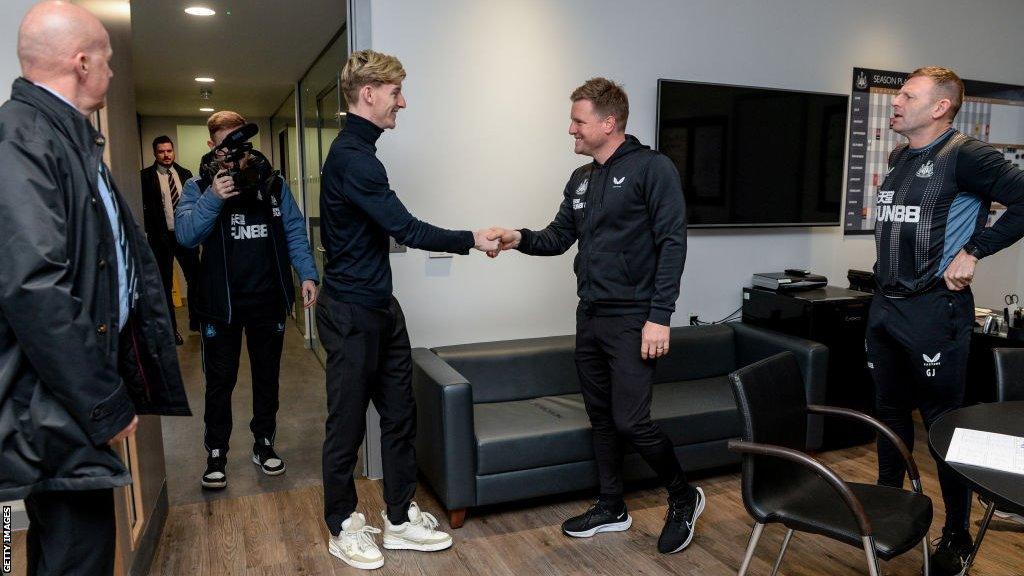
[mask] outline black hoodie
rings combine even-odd
[[[625,140],[603,166],[595,161],[580,167],[573,172],[563,192],[563,199],[556,217],[545,229],[538,231],[523,229],[519,250],[529,255],[558,255],[564,253],[578,240],[580,245],[574,264],[581,311],[597,315],[647,314],[648,321],[668,327],[678,297],[686,250],[685,204],[678,172],[669,158],[643,145],[633,136],[627,135]]]

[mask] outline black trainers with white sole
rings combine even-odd
[[[253,451],[252,460],[254,464],[260,467],[264,474],[271,476],[279,475],[284,473],[286,466],[282,459],[276,454],[270,441],[266,439],[257,439],[253,447]]]
[[[631,525],[632,521],[624,504],[610,504],[599,501],[582,514],[566,520],[562,525],[562,530],[567,535],[580,538],[592,536],[600,532],[626,531]]]
[[[962,576],[966,561],[973,549],[973,540],[967,530],[954,530],[944,527],[942,531],[942,535],[931,555],[930,576]]]
[[[217,490],[225,488],[227,484],[226,474],[225,470],[226,466],[226,457],[221,450],[214,449],[208,454],[207,467],[202,477],[201,485],[204,489]]]
[[[706,501],[703,491],[698,487],[686,498],[670,499],[665,524],[658,542],[658,551],[667,554],[678,552],[687,547],[693,539],[697,519],[704,510]]]

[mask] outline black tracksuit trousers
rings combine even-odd
[[[335,535],[340,533],[342,524],[356,508],[357,496],[353,475],[359,448],[364,439],[367,405],[372,401],[380,416],[384,498],[389,519],[394,525],[407,522],[407,511],[415,492],[417,481],[417,467],[415,455],[416,410],[412,387],[412,361],[410,343],[402,310],[397,300],[392,298],[388,308],[374,308],[335,299],[325,292],[320,295],[317,311],[318,334],[327,353],[326,379],[328,412],[323,457],[324,517],[330,532]]]
[[[974,300],[970,289],[954,293],[941,284],[926,292],[905,298],[893,298],[876,294],[870,308],[866,339],[867,361],[875,383],[877,417],[899,436],[912,452],[914,442],[913,408],[919,409],[926,431],[942,414],[961,407],[964,399],[967,362],[974,319]],[[946,527],[961,530],[967,529],[970,515],[970,491],[943,461],[937,459],[939,480],[946,511]],[[896,487],[903,486],[905,468],[902,455],[881,436],[878,441],[879,484]]]
[[[598,468],[602,500],[620,500],[623,494],[622,471],[623,455],[621,441],[629,442],[669,490],[671,496],[687,494],[690,489],[669,439],[651,419],[652,386],[656,364],[656,360],[643,360],[641,356],[642,331],[647,315],[607,316],[590,315],[582,311],[577,314],[577,325],[575,358],[582,394],[592,427],[593,445]]]
[[[205,404],[205,427],[204,444],[207,450],[220,449],[222,454],[227,452],[232,428],[232,395],[237,379],[244,330],[252,374],[253,412],[250,429],[255,439],[268,439],[272,444],[276,433],[276,416],[279,406],[279,385],[280,365],[285,329],[284,320],[265,319],[248,321],[240,320],[230,323],[201,323],[203,367],[206,379]]]

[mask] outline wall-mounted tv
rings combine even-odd
[[[673,160],[680,173],[687,205],[687,222],[690,227],[739,227],[836,226],[840,224],[843,182],[844,149],[849,97],[841,95],[667,80],[661,79],[658,86],[657,149]]]

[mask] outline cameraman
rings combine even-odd
[[[188,247],[201,246],[193,310],[201,324],[204,372],[206,377],[204,446],[208,452],[207,468],[201,480],[204,488],[221,489],[227,486],[225,467],[232,424],[231,395],[236,382],[243,330],[246,334],[252,377],[254,415],[249,425],[254,437],[252,460],[267,476],[284,473],[285,464],[273,449],[278,406],[279,372],[286,317],[294,302],[288,259],[301,279],[304,308],[314,305],[319,280],[308,242],[304,220],[283,178],[272,169],[267,158],[231,134],[247,125],[245,118],[233,111],[219,111],[208,118],[211,152],[204,156],[199,177],[190,179],[184,186],[182,197],[175,211],[175,232],[179,243]]]

